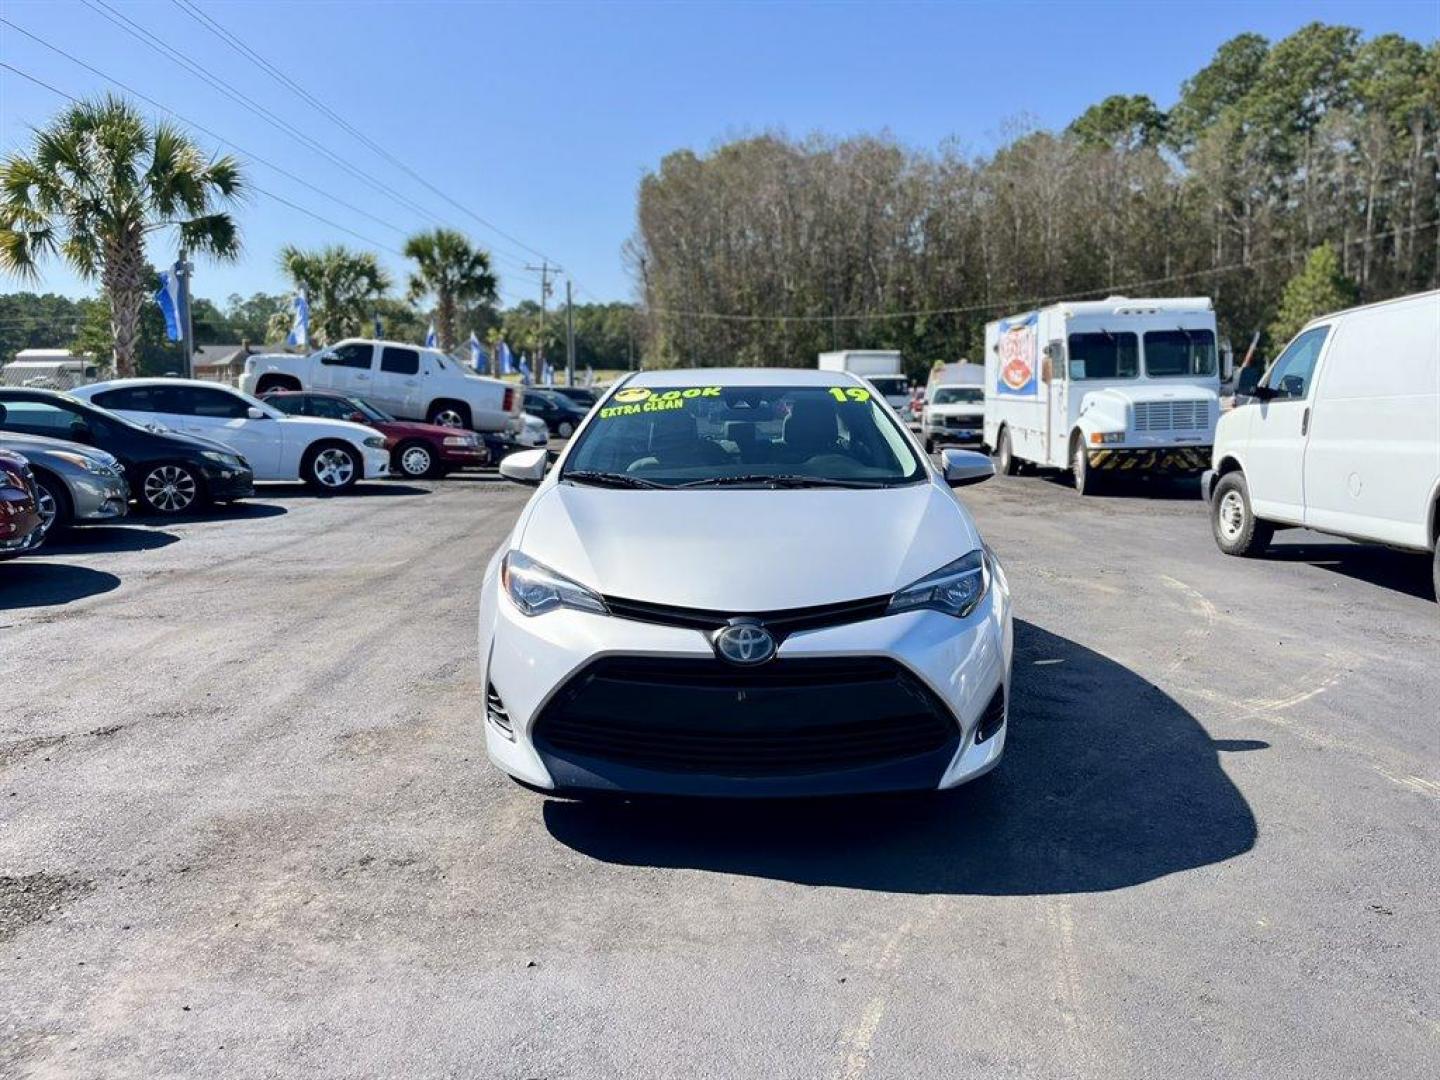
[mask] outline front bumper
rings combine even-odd
[[[68,487],[73,506],[75,521],[106,521],[123,517],[127,514],[130,495],[129,487],[123,476],[85,473],[70,476]]]
[[[946,444],[967,445],[980,444],[983,440],[983,424],[977,421],[973,427],[958,428],[940,427],[923,428],[923,434],[926,439],[937,444]]]
[[[1208,444],[1179,447],[1139,448],[1104,448],[1087,450],[1089,467],[1098,471],[1119,472],[1155,473],[1174,475],[1193,475],[1207,468],[1211,459],[1211,448]]]
[[[211,466],[203,471],[207,494],[211,500],[226,502],[251,497],[255,492],[253,471],[247,468],[239,469],[217,467]]]
[[[1003,753],[1013,638],[1008,599],[1001,578],[973,615],[961,621],[935,612],[911,612],[793,634],[783,640],[774,660],[755,669],[738,668],[719,661],[703,631],[567,610],[527,618],[500,594],[493,565],[481,594],[481,681],[491,696],[482,710],[487,751],[494,764],[516,778],[543,789],[740,797],[814,796],[950,788],[993,769]]]
[[[362,448],[364,463],[363,479],[374,479],[387,477],[391,474],[390,455],[389,450],[383,447],[377,448],[367,446]]]
[[[480,467],[488,461],[489,457],[484,445],[477,441],[476,445],[463,447],[455,446],[440,446],[438,450],[442,464],[450,468]]]

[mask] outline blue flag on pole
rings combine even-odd
[[[383,338],[383,327],[380,314],[376,311],[373,316],[374,334],[375,338],[379,339]]]
[[[182,341],[184,314],[177,263],[171,270],[160,272],[160,286],[154,297],[164,316],[168,340]]]
[[[500,374],[503,376],[514,374],[516,370],[513,355],[507,343],[502,340],[498,346],[498,355],[500,367]]]
[[[532,371],[529,359],[528,354],[524,354],[521,358],[519,368],[523,384],[528,387],[532,384]]]
[[[302,289],[292,298],[292,306],[294,310],[294,316],[291,330],[286,339],[286,343],[292,346],[309,347],[309,338],[308,329],[310,314],[307,297]]]
[[[434,322],[432,320],[429,326],[424,343],[427,348],[433,348],[437,347],[438,339]]]
[[[543,364],[543,380],[546,386],[553,386],[555,377],[555,367],[546,359]]]
[[[468,342],[471,356],[472,366],[475,371],[488,374],[489,364],[489,358],[475,333],[473,331]]]

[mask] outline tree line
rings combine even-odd
[[[231,155],[209,156],[179,128],[164,122],[150,124],[131,101],[112,95],[71,105],[35,133],[32,148],[0,161],[0,268],[27,281],[38,281],[46,260],[64,259],[85,279],[99,281],[98,299],[74,301],[51,294],[19,293],[0,297],[0,362],[24,347],[64,346],[112,361],[119,376],[183,369],[177,347],[168,342],[161,313],[151,301],[160,279],[147,258],[147,237],[161,232],[191,252],[231,262],[241,256],[241,233],[234,209],[250,188],[243,164]],[[442,350],[455,351],[473,333],[492,344],[504,337],[517,351],[546,352],[553,359],[564,353],[560,324],[542,319],[538,305],[498,310],[498,280],[489,253],[456,230],[442,227],[413,234],[402,251],[411,265],[402,296],[374,252],[333,245],[311,251],[287,244],[278,261],[293,290],[308,296],[310,343],[322,346],[350,336],[372,336],[378,321],[383,336],[419,343],[433,324]],[[191,313],[196,345],[230,341],[276,346],[292,329],[292,294],[231,296],[223,308],[204,298],[191,298]],[[585,305],[576,311],[577,346],[583,362],[598,367],[626,367],[633,355],[633,311],[626,305]]]
[[[661,364],[807,364],[826,348],[902,348],[917,374],[935,360],[979,359],[984,322],[1052,299],[1108,295],[1210,295],[1222,327],[1241,352],[1256,331],[1272,351],[1306,312],[1304,298],[1343,296],[1366,302],[1440,285],[1440,43],[1423,45],[1391,33],[1364,41],[1356,29],[1314,23],[1275,43],[1253,33],[1224,42],[1210,63],[1183,82],[1168,112],[1146,96],[1109,96],[1056,133],[1017,123],[1002,148],[987,158],[968,154],[953,140],[933,151],[913,149],[888,136],[792,138],[770,134],[728,142],[700,155],[686,148],[669,154],[639,185],[636,229],[625,254],[645,303],[646,360]],[[1324,289],[1288,282],[1306,274],[1328,279]]]

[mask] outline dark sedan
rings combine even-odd
[[[144,508],[156,514],[175,515],[201,508],[213,502],[230,501],[254,495],[253,472],[244,458],[220,444],[163,429],[147,428],[61,391],[0,387],[0,430],[69,440],[105,450],[121,462],[132,493]]]
[[[9,559],[33,550],[39,546],[44,536],[43,519],[39,509],[39,495],[26,459],[17,454],[0,449],[0,560]]]
[[[546,390],[531,389],[524,392],[524,411],[542,420],[552,435],[568,439],[588,413],[588,409],[557,393]]]

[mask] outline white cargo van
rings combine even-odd
[[[819,354],[817,367],[822,371],[848,372],[868,379],[891,406],[903,416],[910,403],[909,383],[903,372],[903,358],[901,352],[894,350],[841,350]]]
[[[1218,546],[1229,555],[1262,554],[1277,527],[1300,526],[1338,535],[1433,554],[1437,592],[1440,588],[1440,555],[1436,555],[1437,501],[1440,497],[1440,292],[1431,292],[1348,310],[1311,321],[1288,345],[1255,387],[1253,400],[1225,414],[1217,430],[1212,465],[1202,481]]]
[[[1015,475],[1023,463],[1071,469],[1079,493],[1093,493],[1101,476],[1120,472],[1198,474],[1207,466],[1218,412],[1219,365],[1214,312],[1209,298],[1111,299],[1062,303],[987,324],[985,340],[985,443],[996,450],[1000,472]]]

